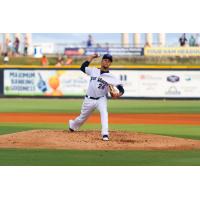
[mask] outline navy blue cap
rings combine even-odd
[[[112,63],[113,60],[112,55],[108,54],[104,54],[102,58],[103,59],[109,59]]]

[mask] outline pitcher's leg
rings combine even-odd
[[[81,112],[81,113],[78,117],[73,120],[69,120],[69,127],[72,131],[75,130],[79,129],[80,126],[87,120],[90,115],[94,110],[95,108],[95,104],[94,100],[89,99],[85,99],[82,105]]]
[[[101,131],[102,137],[105,136],[109,137],[107,136],[109,136],[108,125],[108,116],[107,105],[107,101],[106,97],[99,99],[98,103],[98,107],[97,107],[100,113],[101,121],[102,129]]]

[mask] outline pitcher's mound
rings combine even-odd
[[[90,150],[181,150],[200,149],[200,141],[196,140],[186,139],[164,136],[150,134],[136,133],[124,132],[110,131],[110,141],[102,141],[100,133],[97,131],[93,131],[71,132],[59,130],[33,130],[31,131],[27,131],[4,135],[0,136],[0,148],[16,148],[31,149],[35,148],[42,149],[67,149]]]

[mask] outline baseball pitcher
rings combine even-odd
[[[87,58],[87,59],[81,66],[80,70],[89,76],[90,76],[90,80],[86,95],[83,104],[82,103],[81,113],[77,118],[73,120],[69,120],[69,130],[72,132],[78,130],[80,126],[84,123],[95,109],[98,109],[100,113],[101,119],[102,131],[101,129],[102,140],[105,141],[109,141],[108,121],[107,100],[108,92],[110,92],[113,99],[114,98],[118,98],[124,94],[124,89],[122,85],[118,79],[113,75],[110,73],[109,68],[112,63],[113,60],[112,55],[108,54],[103,55],[101,62],[101,67],[102,68],[98,69],[94,67],[89,67],[89,65],[92,61],[94,59],[100,56],[97,55],[99,54],[94,54]],[[115,89],[114,91],[114,86],[118,89],[117,93]]]

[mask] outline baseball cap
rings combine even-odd
[[[104,54],[102,58],[103,59],[109,59],[112,63],[113,60],[112,55],[108,54]]]

